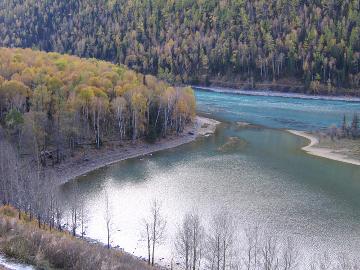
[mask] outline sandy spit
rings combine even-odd
[[[354,159],[348,157],[344,154],[339,153],[334,150],[329,148],[317,147],[315,146],[319,143],[319,139],[315,136],[304,131],[288,130],[287,131],[295,135],[300,136],[309,140],[311,142],[306,146],[301,149],[303,150],[309,154],[333,160],[351,164],[356,165],[360,165],[360,160]]]

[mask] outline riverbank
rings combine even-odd
[[[132,255],[120,250],[106,248],[103,244],[93,243],[71,236],[69,232],[51,229],[47,226],[43,225],[39,227],[36,220],[30,218],[25,214],[21,212],[21,219],[18,218],[18,211],[10,206],[2,206],[0,209],[0,251],[9,257],[25,263],[24,265],[18,264],[18,268],[14,263],[12,269],[90,269],[122,269],[126,270],[143,269],[153,270],[162,268],[158,266],[151,267],[147,263]]]
[[[0,270],[9,270],[11,269],[7,268],[3,265],[2,266],[0,261]]]
[[[196,86],[194,84],[193,88],[201,90],[206,91],[221,93],[235,94],[244,95],[258,96],[275,97],[296,98],[303,99],[326,100],[342,101],[355,102],[360,102],[360,98],[352,96],[320,95],[312,95],[303,93],[289,92],[285,92],[268,89],[267,90],[261,89],[263,90],[246,90],[242,89],[221,87],[213,86],[214,87]]]
[[[36,268],[30,265],[19,262],[13,259],[6,256],[2,253],[0,253],[0,270],[36,270]]]
[[[257,91],[278,92],[286,94],[294,94],[307,95],[312,96],[312,95],[335,96],[341,96],[360,97],[360,91],[355,88],[348,88],[338,87],[332,86],[330,90],[327,85],[320,84],[318,89],[315,91],[310,89],[306,87],[303,81],[295,77],[291,77],[279,79],[275,81],[254,81],[244,80],[238,77],[234,74],[230,75],[210,78],[208,81],[199,81],[198,87],[221,88],[235,89],[248,91]]]
[[[182,134],[168,136],[152,144],[147,143],[143,140],[138,140],[135,144],[129,141],[116,145],[106,145],[101,149],[96,149],[92,148],[85,151],[79,151],[75,156],[68,159],[54,168],[50,167],[45,172],[54,178],[55,183],[59,184],[63,184],[75,178],[105,166],[124,160],[151,154],[155,152],[172,148],[194,141],[197,138],[203,136],[208,136],[214,133],[219,122],[215,120],[203,117],[197,116],[193,124],[189,125]]]
[[[354,150],[353,146],[349,142],[341,144],[334,142],[331,143],[326,141],[320,143],[320,139],[317,135],[302,131],[288,130],[288,132],[307,139],[311,142],[306,146],[301,149],[309,154],[320,157],[351,164],[356,165],[360,165],[360,156],[353,152]]]

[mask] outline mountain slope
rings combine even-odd
[[[31,47],[75,54],[81,56],[90,56],[125,64],[141,72],[150,72],[170,81],[187,82],[201,82],[205,83],[214,78],[220,80],[235,78],[240,81],[268,81],[295,78],[313,92],[323,91],[333,93],[335,88],[348,88],[357,89],[360,85],[360,3],[356,0],[335,1],[331,0],[271,0],[209,0],[181,1],[161,0],[129,1],[123,0],[77,1],[73,0],[65,1],[5,0],[0,2],[0,44],[4,46]]]

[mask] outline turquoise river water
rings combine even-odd
[[[140,256],[146,256],[146,247],[141,235],[143,218],[147,216],[150,202],[154,198],[161,200],[164,214],[167,218],[167,239],[158,252],[158,259],[164,257],[168,259],[173,256],[173,238],[177,228],[186,212],[194,209],[198,211],[206,224],[214,212],[224,208],[231,212],[237,222],[239,234],[246,228],[256,226],[263,227],[282,238],[291,236],[305,254],[321,253],[326,250],[333,254],[340,252],[348,252],[355,255],[360,254],[360,167],[316,157],[302,152],[301,147],[307,144],[307,140],[288,133],[283,129],[312,130],[321,129],[334,124],[340,124],[344,114],[350,117],[355,111],[360,112],[360,102],[280,97],[252,96],[196,90],[198,113],[216,119],[222,122],[213,136],[201,138],[192,143],[144,157],[124,161],[98,170],[76,179],[83,201],[89,209],[87,236],[106,242],[106,234],[104,217],[105,191],[109,194],[112,213],[113,245],[119,245],[127,251]],[[244,121],[262,126],[254,128],[240,128],[235,122]],[[63,186],[61,190],[65,199],[71,192],[72,182]],[[236,137],[239,144],[235,147],[225,148],[231,137]]]

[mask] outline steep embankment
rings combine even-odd
[[[72,237],[67,233],[54,230],[50,231],[47,226],[40,228],[39,229],[35,220],[30,221],[28,216],[21,214],[21,220],[18,219],[18,214],[16,210],[9,207],[2,207],[0,210],[0,249],[7,255],[15,258],[26,263],[34,265],[42,269],[72,269],[76,270],[80,269],[95,270],[103,269],[124,270],[137,270],[156,269],[156,267],[151,267],[133,256],[118,250],[110,250],[103,246],[98,244],[91,244],[82,240]]]

